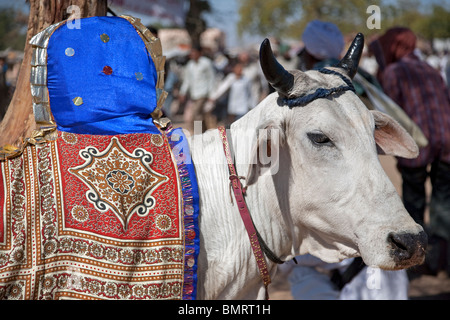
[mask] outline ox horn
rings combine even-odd
[[[260,62],[262,70],[266,79],[273,88],[279,93],[287,97],[294,84],[294,76],[289,72],[278,62],[274,56],[271,48],[270,41],[266,38],[262,43],[260,49]]]
[[[362,33],[358,33],[354,39],[347,52],[340,62],[335,66],[345,70],[350,78],[353,78],[357,71],[359,62],[361,57],[364,46],[364,36]]]

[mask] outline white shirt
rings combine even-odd
[[[211,60],[207,58],[202,56],[197,61],[191,60],[187,63],[184,73],[183,82],[180,91],[181,95],[189,94],[191,99],[196,100],[202,98],[206,98],[209,96],[214,85],[215,75],[214,69]]]
[[[243,75],[249,79],[251,84],[252,98],[252,108],[259,104],[262,95],[268,88],[267,82],[263,74],[261,67],[256,63],[252,63],[248,65],[243,69]]]
[[[219,85],[216,90],[211,96],[212,100],[216,100],[226,92],[229,91],[228,102],[228,108],[227,110],[229,114],[234,115],[241,116],[248,112],[253,106],[251,86],[251,82],[246,76],[242,76],[238,79],[234,73],[229,73],[223,80]]]
[[[288,277],[291,287],[291,292],[294,300],[300,300],[404,300],[408,300],[408,295],[409,281],[405,270],[389,271],[373,268],[366,266],[348,283],[343,287],[341,291],[334,287],[328,275],[319,271],[318,269],[327,270],[337,269],[344,271],[354,259],[346,259],[339,263],[328,264],[310,254],[295,257],[299,263],[296,265],[291,264]]]

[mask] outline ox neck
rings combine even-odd
[[[295,228],[292,224],[290,213],[289,202],[286,194],[277,189],[278,180],[288,183],[289,179],[281,175],[263,175],[256,182],[247,188],[246,199],[251,215],[255,222],[255,227],[259,232],[259,237],[262,248],[269,259],[277,265],[294,258],[297,254],[296,246],[298,241]],[[258,130],[257,127],[266,122],[267,115],[276,114],[271,108],[276,105],[277,95],[274,95],[253,109],[243,117],[231,125],[229,129],[230,146],[237,152],[234,153],[237,173],[239,175],[248,175],[250,152],[255,149],[254,141],[247,135],[242,133],[254,133]],[[267,198],[262,200],[261,195],[267,195],[273,203],[267,206]],[[279,112],[292,112],[287,108],[283,110],[276,109]],[[265,242],[266,238],[269,242]],[[244,184],[246,187],[246,180]]]
[[[245,202],[245,194],[246,188],[240,182],[240,178],[246,178],[242,176],[238,176],[234,164],[234,159],[232,159],[231,154],[233,154],[232,149],[232,142],[231,135],[227,134],[225,127],[219,127],[219,132],[223,139],[224,151],[227,158],[230,174],[230,187],[232,186],[239,195],[243,197]],[[282,264],[285,262],[274,253],[269,247],[266,243],[263,238],[258,231],[252,219],[251,214],[248,209],[246,205],[242,206],[238,206],[243,220],[249,219],[252,226],[252,230],[246,229],[251,237],[251,232],[255,231],[255,236],[257,239],[259,244],[259,248],[254,248],[254,250],[261,250],[264,255],[272,262],[278,264]],[[265,264],[264,266],[258,265],[261,269],[266,268]],[[240,187],[235,186],[239,183]],[[252,242],[252,247],[254,245]]]
[[[192,156],[192,161],[195,167],[199,189],[200,201],[200,228],[202,243],[200,250],[198,270],[199,280],[199,298],[210,299],[251,299],[256,294],[259,298],[263,298],[263,292],[259,286],[249,286],[249,283],[262,283],[245,229],[234,201],[234,206],[230,200],[229,175],[222,145],[217,129],[200,134],[193,135],[188,138]],[[263,176],[256,183],[249,186],[246,191],[246,201],[254,223],[260,234],[270,249],[282,260],[287,260],[296,255],[292,248],[297,244],[294,227],[290,218],[289,211],[283,193],[277,194],[273,177]],[[262,117],[270,112],[270,105],[264,103],[256,107],[245,116],[233,124],[228,131],[232,147],[236,151],[234,156],[237,175],[247,175],[249,167],[247,159],[249,152],[254,146],[250,138],[242,132],[255,132]],[[266,258],[270,274],[274,272],[277,264]],[[278,98],[274,96],[268,100],[272,102]],[[238,272],[245,268],[249,272]]]

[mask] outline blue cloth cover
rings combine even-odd
[[[140,36],[132,24],[124,18],[116,17],[92,17],[81,19],[79,29],[66,24],[56,29],[49,41],[47,51],[48,55],[47,64],[48,77],[47,82],[51,110],[59,130],[73,133],[109,135],[132,133],[159,133],[150,115],[157,105],[156,91],[157,73],[153,62]]]

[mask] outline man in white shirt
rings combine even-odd
[[[251,81],[243,73],[243,63],[238,63],[233,66],[233,72],[229,73],[222,81],[210,97],[210,99],[213,103],[223,95],[228,92],[228,107],[227,105],[228,122],[231,123],[243,116],[252,108],[253,108],[252,101]]]
[[[186,97],[188,96],[192,103],[189,116],[185,120],[192,133],[194,121],[204,121],[207,129],[214,127],[214,122],[213,117],[210,112],[205,112],[204,107],[215,84],[215,71],[211,60],[203,56],[200,48],[192,48],[190,54],[190,59],[185,68],[183,80],[180,90],[180,102],[182,103],[186,101]]]

